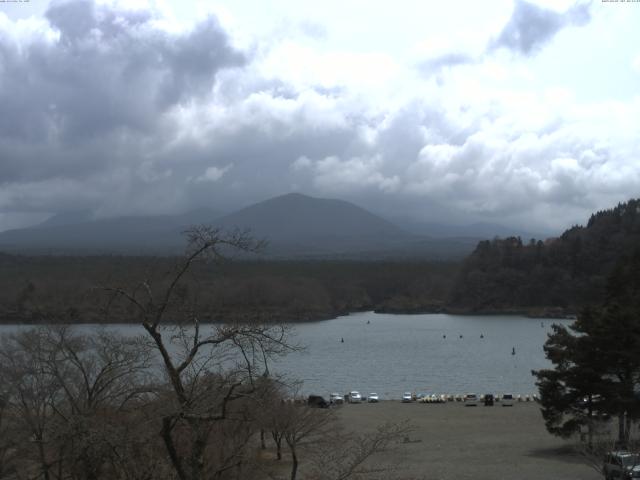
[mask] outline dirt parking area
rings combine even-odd
[[[537,403],[519,402],[512,407],[504,407],[498,404],[492,407],[468,407],[456,402],[441,404],[402,403],[398,401],[386,401],[375,404],[357,404],[338,407],[338,415],[346,429],[364,433],[382,422],[398,422],[409,419],[414,428],[407,442],[390,452],[378,455],[374,461],[396,465],[398,470],[394,476],[432,480],[466,479],[481,480],[515,479],[522,480],[594,480],[603,478],[576,453],[575,442],[565,441],[549,434],[546,430]]]

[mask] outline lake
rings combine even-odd
[[[570,324],[570,320],[533,319],[520,316],[462,316],[439,314],[409,315],[378,314],[366,312],[303,325],[297,328],[299,342],[308,346],[307,351],[289,356],[278,362],[275,369],[296,376],[304,381],[304,391],[327,394],[331,391],[344,392],[355,389],[366,395],[370,392],[376,392],[385,398],[399,398],[404,391],[431,393],[500,393],[531,394],[537,391],[531,370],[550,367],[544,355],[543,346],[553,323]]]
[[[498,393],[531,394],[537,391],[531,370],[546,368],[551,364],[544,358],[543,345],[553,323],[570,324],[570,320],[533,319],[520,316],[505,315],[495,316],[463,316],[439,314],[407,315],[381,314],[364,312],[322,321],[295,325],[295,341],[307,347],[305,351],[291,354],[272,365],[271,371],[285,374],[303,381],[302,394],[317,393],[325,396],[334,391],[343,393],[352,390],[358,390],[365,395],[375,391],[383,398],[400,398],[404,391],[442,394],[483,393]],[[115,325],[110,327],[124,334],[142,333],[141,327],[133,325]],[[14,331],[21,326],[0,326],[0,333]],[[82,325],[82,329],[96,328]]]

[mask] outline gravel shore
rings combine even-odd
[[[345,405],[338,408],[337,414],[347,430],[365,432],[384,422],[397,422],[408,419],[415,428],[406,442],[390,452],[386,452],[373,459],[375,463],[385,463],[397,466],[397,477],[431,480],[467,479],[480,480],[514,479],[523,480],[594,480],[603,478],[585,463],[575,451],[575,442],[565,441],[549,434],[545,429],[538,405],[532,402],[517,403],[512,407],[503,407],[499,403],[492,407],[466,407],[458,402],[435,404],[402,403],[398,401],[384,401],[376,404]]]

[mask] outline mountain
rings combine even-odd
[[[144,216],[129,216],[93,220],[88,213],[79,212],[54,216],[38,225],[27,228],[0,232],[0,249],[11,252],[80,254],[113,253],[142,254],[148,253],[157,254],[176,254],[184,250],[184,239],[181,232],[190,225],[202,223],[211,223],[220,215],[213,210],[201,209],[178,215]]]
[[[590,218],[586,226],[575,226],[567,230],[558,238],[526,243],[515,237],[482,241],[464,262],[452,292],[450,304],[466,310],[479,311],[504,311],[536,308],[574,311],[583,306],[599,304],[604,300],[606,279],[621,257],[633,255],[640,247],[640,200],[632,199],[613,208],[595,213]]]
[[[184,239],[180,233],[189,225],[207,223],[226,230],[249,229],[253,237],[266,239],[269,243],[263,254],[267,258],[358,259],[419,258],[442,259],[461,258],[472,251],[478,239],[433,238],[408,232],[393,223],[349,202],[340,200],[316,198],[296,193],[292,193],[265,200],[224,216],[216,215],[213,211],[205,209],[178,215],[120,217],[95,220],[88,213],[80,212],[55,216],[35,227],[0,232],[0,250],[12,252],[82,254],[111,253],[140,254],[175,254],[183,251]]]
[[[312,254],[340,253],[393,248],[414,240],[415,236],[404,231],[390,222],[364,209],[346,201],[316,198],[296,193],[292,193],[273,198],[247,207],[217,220],[215,224],[226,229],[249,228],[254,236],[267,239],[269,243],[268,251],[273,254]]]

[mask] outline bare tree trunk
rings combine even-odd
[[[290,446],[290,449],[292,457],[292,464],[291,475],[290,480],[296,480],[297,473],[298,467],[298,459],[296,451],[296,449],[294,446]]]
[[[261,449],[264,450],[266,449],[265,434],[265,432],[263,428],[261,428],[260,431],[260,437],[261,445]]]
[[[192,423],[191,428],[193,428],[196,432],[195,438],[192,449],[191,462],[191,480],[202,480],[204,469],[204,452],[206,447],[208,435],[206,431],[202,432],[202,426]]]
[[[161,435],[173,466],[177,473],[180,480],[189,480],[184,469],[180,458],[176,450],[172,435],[172,423],[171,418],[165,417],[163,420]]]
[[[282,435],[278,432],[272,431],[272,437],[276,446],[276,450],[277,460],[281,460],[282,458],[282,451],[281,447],[282,441]]]
[[[44,450],[43,441],[42,437],[37,437],[36,441],[38,445],[38,451],[40,459],[43,477],[44,480],[50,480],[49,466],[46,460],[46,455]]]
[[[588,445],[588,449],[591,451],[593,448],[593,408],[592,395],[588,395],[588,421],[587,425]]]
[[[626,447],[626,439],[627,437],[625,429],[626,422],[625,421],[625,413],[621,411],[618,415],[618,441],[620,449]]]

